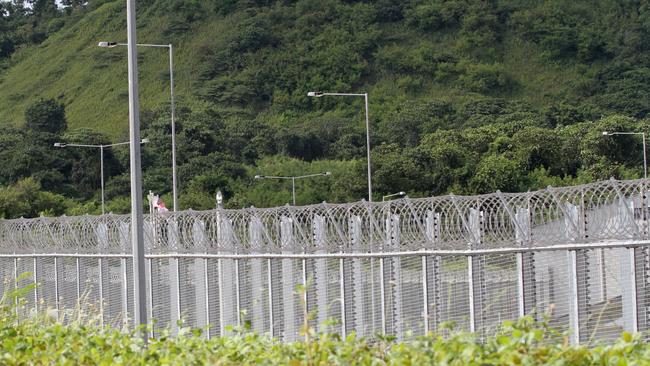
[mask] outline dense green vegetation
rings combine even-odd
[[[290,182],[254,181],[254,174],[295,175],[331,170],[332,176],[298,183],[298,204],[359,200],[366,195],[365,127],[362,98],[307,98],[307,91],[369,92],[375,200],[395,191],[406,191],[411,196],[517,191],[603,179],[641,177],[642,171],[641,139],[634,136],[602,136],[601,131],[647,131],[650,106],[650,6],[644,2],[603,0],[589,2],[494,0],[381,0],[377,1],[321,0],[271,1],[263,0],[147,0],[138,2],[139,42],[174,43],[178,102],[178,158],[182,208],[204,209],[213,207],[216,189],[225,191],[227,207],[280,205],[290,201]],[[119,142],[127,138],[127,108],[125,48],[96,48],[98,40],[123,40],[125,36],[125,11],[123,0],[68,1],[58,9],[52,0],[0,2],[0,216],[99,213],[99,152],[80,149],[53,149],[53,142]],[[140,58],[143,135],[153,142],[144,147],[144,188],[168,196],[171,189],[171,166],[167,59],[163,49],[143,49]],[[125,148],[116,148],[106,156],[109,211],[122,212],[129,208],[128,161]],[[18,207],[22,197],[35,197]]]
[[[566,335],[555,332],[543,324],[536,324],[528,317],[515,322],[506,321],[498,334],[486,338],[479,342],[475,335],[445,331],[447,336],[432,334],[415,338],[408,342],[396,342],[388,337],[373,340],[357,339],[353,333],[343,340],[336,334],[317,334],[311,327],[303,327],[300,342],[286,343],[242,329],[234,329],[229,336],[205,340],[201,330],[183,329],[181,336],[171,337],[168,332],[155,339],[150,339],[146,347],[137,332],[130,333],[111,328],[99,329],[91,313],[78,310],[66,319],[66,326],[52,316],[31,316],[17,320],[16,313],[28,313],[28,308],[21,306],[16,307],[16,299],[29,293],[30,287],[6,292],[0,302],[0,362],[4,365],[416,365],[445,365],[450,366],[485,365],[650,365],[650,345],[643,341],[641,335],[622,334],[620,339],[610,345],[582,346],[570,346]]]

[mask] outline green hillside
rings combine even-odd
[[[615,177],[640,177],[643,172],[639,139],[632,136],[602,137],[602,129],[645,131],[650,103],[650,7],[643,2],[596,1],[454,0],[369,1],[315,0],[281,1],[249,0],[150,0],[138,2],[138,42],[173,44],[179,116],[179,168],[182,207],[212,208],[216,189],[224,190],[229,207],[278,205],[291,201],[287,182],[253,180],[254,174],[304,174],[327,170],[333,173],[330,178],[300,182],[298,204],[355,200],[365,196],[365,133],[362,98],[307,98],[308,90],[369,93],[375,200],[388,193],[405,190],[411,196],[522,190]],[[126,48],[97,48],[100,40],[124,41],[126,33],[125,1],[67,1],[58,9],[51,0],[36,0],[27,8],[22,1],[0,4],[0,162],[0,212],[6,216],[98,212],[99,164],[96,151],[51,148],[52,141],[104,142],[124,140],[128,134]],[[140,49],[139,60],[143,134],[153,142],[144,148],[145,189],[169,195],[171,188],[169,133],[169,80],[166,49]],[[128,160],[124,151],[117,149],[107,156],[107,191],[110,209],[117,213],[128,208]],[[33,206],[12,210],[22,195],[40,195]],[[65,123],[50,116],[55,104],[65,106]]]

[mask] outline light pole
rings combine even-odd
[[[104,178],[104,149],[110,147],[131,144],[128,140],[127,142],[116,143],[112,144],[102,144],[98,145],[90,144],[63,143],[60,142],[54,143],[54,147],[61,148],[72,147],[95,148],[99,148],[100,152],[100,174],[101,180],[101,211],[103,216],[105,213],[105,201]],[[147,139],[142,139],[140,144],[144,144],[150,141]]]
[[[388,198],[399,196],[405,196],[406,194],[406,192],[402,191],[399,192],[383,196],[382,198],[382,202],[383,202]]]
[[[642,137],[643,149],[643,154],[644,174],[644,179],[647,179],[647,164],[646,143],[646,136],[645,132],[613,132],[603,131],[602,134],[604,136],[625,135],[641,135]]]
[[[144,330],[147,324],[146,281],[144,247],[144,224],[143,209],[141,160],[140,131],[138,88],[138,75],[136,29],[136,13],[135,0],[127,0],[127,13],[128,71],[129,118],[130,154],[131,211],[131,231],[134,303],[134,321],[136,325],[142,326],[141,335],[146,343],[147,336]],[[124,257],[121,262],[126,266]]]
[[[301,179],[319,176],[327,176],[331,175],[331,172],[323,172],[319,173],[312,174],[299,176],[271,176],[257,175],[253,178],[261,180],[262,179],[271,179],[288,180],[288,179],[292,180],[292,193],[293,203],[294,207],[296,204],[295,183],[296,179]]]
[[[368,202],[372,202],[372,190],[371,167],[371,159],[370,142],[369,119],[368,93],[333,93],[313,92],[313,91],[306,94],[310,97],[336,96],[360,97],[364,97],[365,105],[365,117],[366,131],[367,153],[368,196]]]
[[[171,113],[171,129],[172,151],[172,185],[173,207],[173,211],[177,211],[178,206],[177,197],[178,199],[177,190],[177,177],[176,154],[175,105],[174,83],[173,70],[173,48],[172,44],[136,44],[136,46],[141,47],[164,48],[168,48],[169,52],[170,89]],[[98,43],[98,47],[111,48],[119,46],[128,46],[128,43],[123,43],[102,41]]]

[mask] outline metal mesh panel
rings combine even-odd
[[[532,252],[531,263],[534,258],[534,272],[529,266],[524,275],[524,289],[528,289],[525,298],[527,302],[526,311],[537,315],[539,320],[547,318],[550,326],[560,331],[568,330],[570,324],[571,292],[569,284],[571,277],[569,271],[568,255],[566,251],[551,251],[547,252]]]
[[[125,261],[113,258],[109,258],[102,261],[102,270],[103,272],[102,285],[104,296],[104,324],[119,328],[125,324],[125,320],[128,315],[128,299],[126,298],[125,283],[125,278],[127,278]]]
[[[260,259],[240,260],[239,275],[241,279],[240,284],[240,290],[241,312],[242,320],[251,330],[261,334],[269,331],[269,317],[264,315],[268,314],[268,278],[267,261]]]
[[[13,288],[14,280],[13,263],[13,259],[9,258],[0,258],[0,287],[1,293],[5,294],[5,291],[9,291]]]
[[[586,342],[613,340],[619,337],[623,330],[632,330],[633,325],[632,304],[631,299],[633,295],[632,290],[633,281],[631,269],[632,264],[629,250],[624,248],[603,250],[601,249],[589,251],[589,265],[587,272],[589,279],[589,294],[587,306],[588,312],[584,321],[584,327],[589,333]]]
[[[487,336],[495,334],[498,329],[505,320],[512,320],[518,318],[518,308],[517,273],[516,256],[512,254],[502,255],[481,256],[479,260],[481,262],[482,271],[475,271],[475,276],[476,280],[474,284],[475,291],[476,317],[476,329],[480,329],[483,335]]]
[[[154,335],[158,335],[160,330],[171,327],[172,320],[174,316],[172,313],[172,292],[174,289],[171,285],[172,269],[169,259],[152,259],[151,266],[152,300],[153,307],[151,311],[154,322]]]
[[[37,261],[37,272],[38,294],[39,300],[42,304],[39,303],[39,308],[45,309],[57,309],[57,296],[56,298],[57,288],[56,275],[54,263],[54,258],[42,258]]]
[[[204,329],[207,325],[206,300],[206,284],[205,259],[180,259],[180,296],[181,316],[184,327],[197,328]]]
[[[30,258],[18,258],[16,263],[17,265],[17,272],[18,276],[25,275],[23,276],[27,276],[21,280],[17,284],[18,288],[23,288],[31,284],[34,282],[33,278],[34,274],[33,260]],[[25,305],[24,312],[19,316],[27,316],[34,309],[35,305],[35,300],[32,292],[26,294],[21,300]]]
[[[99,280],[100,280],[98,260],[93,258],[79,258],[79,280],[80,278],[81,309],[84,313],[85,316],[94,318],[99,321],[98,314],[101,312],[99,290]]]
[[[72,316],[77,307],[78,290],[77,281],[77,267],[75,258],[57,258],[58,280],[59,308],[60,316],[63,316],[66,321]]]
[[[228,328],[235,327],[239,325],[240,308],[239,304],[240,304],[238,288],[239,288],[239,277],[237,276],[238,266],[237,260],[225,259],[220,259],[219,289],[220,289],[218,298],[220,299],[221,303],[220,309],[222,309],[220,316],[220,322],[223,326],[224,332],[223,334],[227,334]]]
[[[415,336],[424,334],[424,297],[422,277],[422,264],[421,257],[417,256],[400,258],[398,263],[393,263],[401,266],[400,270],[396,274],[394,290],[395,290],[395,299],[394,310],[401,312],[400,317],[394,317],[396,334],[402,336]]]
[[[459,330],[469,330],[470,320],[468,270],[467,259],[463,256],[443,256],[440,261],[442,270],[440,272],[441,277],[440,281],[441,295],[440,306],[440,321],[448,324]]]

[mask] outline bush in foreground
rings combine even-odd
[[[505,322],[500,333],[479,343],[474,335],[466,333],[454,333],[445,337],[433,334],[400,343],[385,339],[372,340],[356,339],[353,334],[344,339],[332,334],[315,334],[312,328],[303,328],[302,341],[288,344],[263,336],[236,329],[227,337],[206,340],[200,330],[183,330],[183,335],[171,338],[168,334],[148,341],[147,346],[136,332],[127,332],[108,328],[102,329],[79,317],[67,320],[67,326],[52,317],[41,316],[17,321],[15,302],[10,300],[14,293],[6,294],[0,304],[0,365],[205,365],[450,365],[650,365],[650,346],[642,341],[640,336],[624,333],[615,343],[588,348],[570,346],[567,337],[535,322],[530,318],[523,318],[516,322]]]

